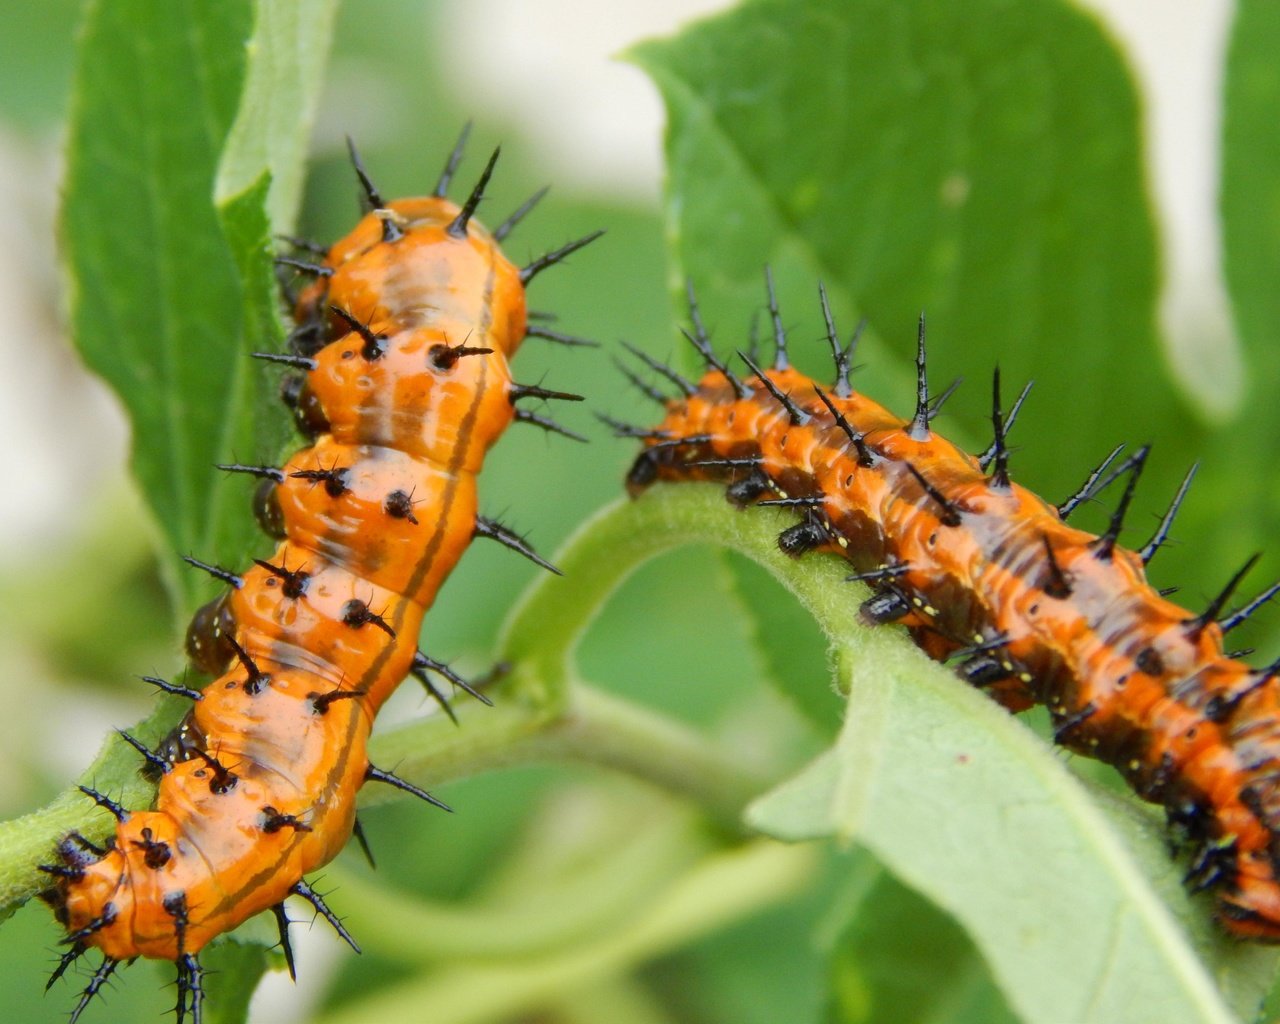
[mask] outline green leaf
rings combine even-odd
[[[212,203],[213,172],[235,111],[244,72],[243,41],[249,33],[252,10],[248,2],[202,5],[125,0],[91,5],[82,38],[69,148],[66,198],[62,214],[75,340],[87,363],[105,377],[126,404],[134,426],[134,473],[167,539],[172,570],[174,552],[219,556],[211,547],[222,521],[209,466],[226,453],[227,433],[243,391],[241,291]],[[193,606],[199,584],[189,572],[181,577],[182,605]]]
[[[213,561],[241,556],[256,537],[243,508],[243,487],[224,486],[211,464],[258,452],[260,442],[250,410],[262,407],[268,378],[249,368],[248,351],[278,342],[269,260],[265,173],[283,173],[288,183],[272,192],[275,205],[290,210],[296,198],[305,131],[316,87],[317,37],[328,23],[332,3],[295,4],[287,15],[266,4],[256,26],[255,5],[244,0],[211,5],[124,0],[90,5],[81,46],[70,141],[67,192],[62,216],[75,339],[87,363],[108,380],[128,408],[134,431],[133,470],[166,539],[168,569],[186,610],[211,588],[189,571],[178,574],[176,556],[189,553]],[[221,215],[214,202],[215,181],[233,123],[235,127],[221,181],[225,203]],[[269,147],[262,144],[286,122],[293,127]],[[285,45],[289,39],[307,44],[306,53]]]
[[[266,173],[272,181],[267,207],[270,222],[282,231],[293,224],[302,189],[307,146],[322,87],[322,81],[338,0],[307,0],[294,4],[257,3],[253,35],[247,44],[248,66],[238,112],[228,136],[217,174],[215,194],[218,205],[224,207],[236,197],[252,189]]]
[[[847,915],[847,924],[835,944],[831,957],[829,1021],[833,1024],[864,1024],[891,1019],[900,1024],[1013,1024],[1016,1019],[996,989],[981,957],[956,923],[884,871],[868,856],[864,856],[862,870],[851,871],[855,900],[852,905],[838,908]]]
[[[1048,746],[983,696],[909,648],[896,654],[886,644],[883,653],[843,659],[850,690],[849,712],[840,742],[800,775],[753,805],[748,820],[767,833],[791,840],[832,836],[864,843],[898,877],[956,917],[982,951],[1010,1002],[1027,1021],[1096,1020],[1229,1021],[1237,1019],[1217,989],[1222,984],[1240,1014],[1252,1016],[1276,967],[1275,952],[1230,941],[1208,921],[1203,905],[1185,895],[1154,817],[1101,791],[1087,792]]]
[[[1280,378],[1280,294],[1275,286],[1280,277],[1280,134],[1276,131],[1280,97],[1280,70],[1274,58],[1280,43],[1280,8],[1264,0],[1242,0],[1237,4],[1226,63],[1221,188],[1225,274],[1246,362],[1248,444],[1237,444],[1238,426],[1214,450],[1222,460],[1232,462],[1237,472],[1226,486],[1217,491],[1224,496],[1221,504],[1241,508],[1253,527],[1243,544],[1250,545],[1275,536],[1280,527],[1280,485],[1273,474],[1259,471],[1259,452],[1274,452],[1280,444],[1280,415],[1272,398],[1274,382]]]

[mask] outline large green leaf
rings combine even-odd
[[[1274,57],[1280,44],[1280,7],[1265,0],[1239,0],[1230,41],[1224,87],[1224,124],[1221,187],[1225,272],[1234,309],[1235,322],[1245,354],[1247,393],[1245,401],[1248,431],[1242,436],[1237,428],[1225,435],[1217,450],[1223,460],[1230,460],[1237,472],[1224,492],[1224,503],[1241,507],[1256,526],[1249,540],[1273,538],[1280,527],[1280,480],[1259,468],[1271,464],[1270,455],[1280,449],[1280,411],[1273,399],[1275,382],[1280,378],[1280,188],[1280,69]]]
[[[223,486],[211,464],[261,454],[249,410],[260,405],[265,378],[249,369],[248,350],[279,339],[273,303],[263,300],[270,283],[267,221],[262,208],[270,172],[285,170],[288,190],[275,190],[277,208],[292,209],[332,1],[317,0],[282,11],[243,0],[217,4],[123,1],[90,4],[81,47],[70,140],[63,226],[75,340],[87,363],[108,380],[128,409],[134,431],[133,470],[166,540],[169,567],[188,552],[211,560],[243,553],[254,528],[242,511],[243,489]],[[189,609],[210,586],[188,572],[176,578],[181,607]],[[223,177],[226,222],[215,204],[215,181],[233,123],[233,145]]]

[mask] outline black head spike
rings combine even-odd
[[[212,754],[198,747],[194,747],[191,752],[208,767],[212,774],[209,783],[209,791],[216,795],[223,795],[230,792],[237,786],[239,779],[237,775],[225,766]]]
[[[1118,445],[1091,471],[1082,485],[1067,499],[1056,507],[1061,520],[1066,520],[1078,506],[1092,495],[1094,486],[1099,478],[1121,453],[1125,447],[1123,443]]]
[[[669,400],[667,396],[648,383],[643,380],[619,359],[614,356],[613,360],[614,364],[628,382],[646,397],[664,408]]]
[[[539,414],[526,409],[516,409],[514,417],[516,422],[528,423],[539,427],[547,432],[557,434],[576,441],[587,443],[588,438],[564,427],[548,417]]]
[[[390,637],[394,639],[396,635],[394,628],[380,615],[372,611],[366,602],[358,599],[351,599],[342,607],[342,620],[345,625],[358,629],[367,624],[371,624],[380,629]]]
[[[1034,380],[1029,380],[1024,386],[1017,399],[1003,420],[1003,437],[1007,438],[1008,433],[1015,423],[1025,401],[1034,384]],[[997,453],[997,446],[995,440],[991,445],[977,457],[980,466],[984,471],[988,470]]]
[[[772,326],[775,351],[773,369],[780,371],[788,369],[790,365],[788,357],[786,333],[781,320],[779,307],[776,295],[774,280],[771,267],[767,264],[764,269],[769,312]]]
[[[444,343],[435,345],[430,349],[429,358],[434,367],[443,372],[449,372],[462,358],[492,354],[494,350],[486,347],[459,345],[449,345]]]
[[[423,673],[413,673],[429,695],[441,708],[455,726],[460,724],[456,713],[448,700],[427,674]]]
[[[68,935],[61,940],[62,944],[72,946],[83,945],[85,939],[110,926],[114,923],[117,917],[116,907],[113,903],[108,902],[104,905],[102,913],[80,929]]]
[[[1144,445],[1133,453],[1118,472],[1129,472],[1129,478],[1123,494],[1111,519],[1106,532],[1093,542],[1093,551],[1095,558],[1105,561],[1110,559],[1122,528],[1124,520],[1150,449],[1150,445]]]
[[[276,921],[279,935],[279,942],[291,980],[296,981],[296,965],[293,951],[288,933],[288,927],[290,922],[283,902],[273,906],[271,909]]]
[[[981,654],[985,654],[1000,650],[1008,644],[1009,638],[1008,634],[1001,633],[996,636],[965,647],[958,648],[950,652],[947,656],[947,660],[956,659],[965,660]]]
[[[81,785],[76,787],[84,794],[90,798],[99,806],[111,813],[119,823],[128,820],[129,813],[122,805],[97,790]]]
[[[69,1018],[69,1024],[75,1024],[85,1009],[106,983],[119,965],[120,961],[106,956],[97,968],[87,984]]]
[[[334,272],[333,268],[328,266],[287,256],[275,256],[274,261],[276,266],[288,267],[303,273],[320,278],[330,278]]]
[[[352,138],[348,135],[346,140],[352,164],[363,191],[362,204],[362,212],[375,211],[384,211],[386,206],[379,192],[374,185],[364,166],[363,162]],[[394,242],[403,237],[404,233],[391,217],[383,216],[381,219],[384,242]]]
[[[557,575],[564,575],[559,569],[539,555],[524,537],[494,519],[477,515],[472,537],[493,539],[522,555],[539,566]]]
[[[793,425],[803,425],[811,419],[811,415],[795,403],[787,394],[783,393],[769,377],[746,354],[739,351],[738,355],[754,373],[764,386],[786,411]]]
[[[1219,621],[1219,626],[1224,634],[1234,629],[1252,616],[1256,611],[1273,598],[1280,592],[1280,581],[1267,588],[1253,599],[1239,609]]]
[[[420,650],[415,653],[411,673],[423,683],[429,686],[425,677],[425,672],[433,672],[441,676],[474,698],[487,706],[493,706],[493,702],[467,680],[455,672],[448,664],[432,658]],[[495,667],[495,672],[506,667],[501,664]]]
[[[619,344],[651,369],[659,374],[676,386],[686,397],[691,397],[697,393],[697,386],[672,368],[650,356],[646,353],[624,341]]]
[[[37,864],[36,869],[55,878],[78,882],[84,878],[85,873],[83,868],[75,865],[55,864]],[[46,991],[56,978],[50,978]],[[55,969],[55,975],[60,976],[60,972]],[[64,960],[68,954],[64,954]]]
[[[682,331],[683,336],[691,343],[707,365],[721,374],[739,398],[748,398],[752,391],[729,369],[726,363],[717,357],[711,345],[709,334],[702,319],[695,292],[692,278],[686,278],[686,296],[693,332]]]
[[[411,794],[447,812],[452,812],[452,808],[426,791],[391,773],[369,765],[365,774],[366,781],[375,781],[385,783],[403,791]]]
[[[1058,599],[1064,599],[1070,596],[1072,592],[1072,587],[1058,561],[1050,539],[1047,533],[1042,533],[1042,540],[1049,569],[1048,578],[1041,588],[1048,596]]]
[[[361,949],[354,939],[342,924],[340,920],[327,905],[321,895],[303,880],[299,880],[291,891],[309,902],[320,916],[324,917],[337,933],[357,954],[361,953]]]
[[[1001,407],[1000,380],[999,366],[995,366],[993,374],[992,409],[992,421],[994,433],[993,445],[995,450],[994,461],[994,468],[989,478],[989,483],[992,488],[999,490],[1008,490],[1010,485],[1008,466],[1009,452],[1006,443],[1004,418]]]
[[[547,400],[584,401],[584,396],[572,393],[563,392],[547,389],[537,385],[518,384],[513,382],[508,388],[508,399],[512,404],[524,398],[533,398]]]
[[[316,714],[325,715],[333,704],[343,700],[361,699],[366,693],[366,689],[357,689],[345,690],[339,687],[323,693],[309,693],[308,697]]]
[[[831,348],[836,375],[833,390],[837,397],[848,398],[854,393],[849,379],[852,371],[852,359],[867,321],[864,317],[859,322],[847,345],[842,347],[839,340],[825,285],[819,281],[819,296],[826,332],[826,338]]]
[[[917,381],[917,396],[915,414],[906,432],[913,440],[922,441],[929,439],[930,403],[927,375],[926,342],[926,318],[923,310],[919,317],[916,361]]]
[[[465,151],[467,141],[472,128],[472,124],[469,120],[464,125],[432,192],[434,198],[444,198]]]
[[[758,455],[738,458],[712,458],[697,460],[692,460],[684,463],[687,467],[732,469],[741,468],[751,469],[763,465],[763,458]]]
[[[340,467],[335,464],[328,468],[309,469],[293,471],[289,475],[289,479],[299,479],[308,481],[313,484],[323,483],[328,496],[335,499],[340,497],[349,490],[348,467]]]
[[[77,831],[72,831],[67,834],[59,845],[59,853],[65,860],[86,866],[105,856],[107,852],[105,848],[94,843]]]
[[[301,569],[295,570],[290,570],[284,565],[277,566],[265,560],[259,559],[253,559],[254,564],[268,573],[273,577],[280,580],[282,584],[281,591],[284,596],[292,600],[300,598],[305,594],[311,575]]]
[[[251,357],[260,360],[284,365],[308,372],[315,370],[319,363],[314,359],[306,356],[284,353],[252,352]]]
[[[1198,638],[1205,628],[1216,621],[1237,587],[1244,577],[1254,566],[1260,558],[1260,553],[1256,553],[1238,570],[1200,616],[1188,621],[1184,624],[1189,637],[1193,639]]]
[[[759,311],[755,309],[752,313],[748,329],[748,338],[747,353],[753,362],[759,363],[762,361],[760,355],[760,316]]]
[[[200,700],[202,695],[199,691],[177,684],[171,683],[159,677],[151,676],[139,676],[141,680],[155,686],[165,692],[176,696],[180,696],[195,701]]]
[[[613,431],[615,437],[632,439],[655,440],[665,440],[671,436],[665,432],[622,422],[604,413],[596,411],[592,414],[601,422]],[[517,410],[517,418],[519,418],[519,410]]]
[[[959,526],[961,522],[961,516],[960,509],[948,499],[932,484],[922,474],[911,462],[903,463],[928,497],[938,506],[940,511],[939,520],[943,525],[952,527]]]
[[[205,995],[203,985],[203,969],[195,955],[188,953],[183,955],[176,961],[178,1001],[176,1006],[177,1024],[184,1024],[184,1014],[186,1009],[190,1010],[192,1024],[203,1024],[203,1014],[202,1009]]]
[[[237,659],[248,675],[242,686],[246,693],[257,694],[270,682],[270,675],[262,671],[244,647],[228,631],[223,637],[235,654]]]
[[[167,774],[173,769],[169,761],[152,751],[148,746],[125,730],[119,729],[116,733],[143,757],[149,769],[160,774]]]
[[[374,332],[366,325],[353,316],[347,311],[335,305],[330,305],[330,310],[348,326],[350,330],[358,335],[364,343],[361,352],[364,359],[371,362],[380,359],[387,353],[387,336]]]
[[[352,833],[360,847],[371,869],[376,869],[377,866],[362,824],[357,816],[354,821]]]
[[[153,870],[158,870],[164,867],[170,860],[172,856],[172,850],[169,843],[154,838],[154,834],[150,828],[143,828],[140,834],[142,839],[130,841],[132,846],[143,851],[144,864]]]
[[[467,228],[483,197],[502,147],[496,147],[476,183],[457,216],[446,230],[449,235],[457,239],[467,238]]]
[[[845,582],[858,582],[879,583],[905,575],[911,571],[911,567],[907,564],[882,565],[874,569],[864,572],[856,573],[845,577]]]
[[[526,326],[526,336],[540,339],[571,347],[585,347],[596,348],[600,347],[598,342],[557,331],[536,325]]]
[[[521,269],[519,274],[521,282],[526,285],[537,275],[544,270],[561,262],[569,256],[593,242],[605,234],[604,230],[597,230],[583,237],[568,243],[536,259]]]
[[[875,457],[867,443],[863,434],[855,429],[843,414],[839,411],[830,398],[822,389],[814,385],[815,394],[823,403],[831,414],[835,424],[846,436],[854,447],[858,456],[857,463],[864,468],[869,468],[875,464]]]
[[[499,243],[503,242],[510,233],[546,195],[548,191],[548,187],[543,187],[536,192],[503,221],[499,226],[492,231],[492,237]]]
[[[351,136],[347,134],[346,141],[350,159],[363,191],[366,204],[366,210],[383,208],[385,204],[381,196],[368,175],[356,146]]]
[[[953,396],[964,381],[964,377],[957,377],[938,395],[931,397],[929,404],[929,418],[930,422],[939,415],[946,402]]]
[[[419,521],[414,512],[416,502],[412,491],[407,492],[402,489],[396,489],[389,492],[383,502],[383,511],[393,519],[402,519],[413,525],[419,525]]]
[[[225,472],[246,474],[258,478],[271,480],[278,484],[283,482],[285,478],[283,472],[278,468],[270,466],[262,466],[234,463],[230,464],[215,464],[215,468]]]
[[[261,828],[264,833],[273,834],[287,828],[295,832],[311,832],[312,828],[296,815],[282,812],[270,805],[260,808],[263,816]]]
[[[48,992],[52,987],[80,957],[84,955],[88,947],[82,944],[77,943],[60,955],[58,963],[55,967],[45,985],[45,991]]]
[[[1144,564],[1149,564],[1153,556],[1167,540],[1173,523],[1199,467],[1199,462],[1192,464],[1183,479],[1171,503],[1152,537],[1138,552]]]
[[[785,507],[808,508],[818,509],[824,506],[826,499],[822,494],[810,496],[792,496],[767,499],[757,502],[757,506],[768,507]]]
[[[1054,742],[1060,744],[1068,743],[1070,733],[1094,716],[1097,710],[1093,703],[1089,702],[1068,714],[1064,715],[1053,714],[1052,718]]]

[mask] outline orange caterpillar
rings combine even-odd
[[[793,555],[820,549],[842,554],[874,592],[861,606],[866,624],[900,622],[931,657],[959,659],[958,673],[1014,711],[1044,703],[1052,716],[1057,742],[1117,768],[1142,799],[1163,805],[1170,822],[1192,850],[1187,884],[1215,892],[1217,916],[1226,930],[1242,938],[1280,942],[1280,662],[1259,670],[1223,653],[1223,636],[1280,591],[1279,583],[1227,616],[1219,618],[1251,560],[1202,614],[1182,609],[1147,584],[1144,567],[1163,543],[1191,480],[1189,473],[1149,543],[1132,552],[1116,542],[1148,449],[1137,449],[1106,480],[1098,480],[1121,451],[1116,448],[1073,497],[1056,507],[1010,481],[1005,435],[1027,391],[1006,418],[1001,411],[998,371],[994,383],[994,443],[976,458],[936,434],[929,424],[939,402],[931,401],[926,383],[923,317],[919,334],[917,404],[911,419],[899,418],[849,386],[853,342],[841,347],[821,288],[822,306],[837,379],[828,391],[790,367],[771,278],[767,287],[777,355],[770,370],[742,355],[751,376],[739,377],[713,353],[690,291],[693,332],[687,335],[709,368],[697,384],[640,355],[682,391],[672,400],[632,376],[632,381],[664,405],[666,416],[653,431],[615,425],[623,435],[642,437],[646,445],[627,477],[633,496],[657,480],[726,480],[731,502],[794,507],[805,518],[779,535],[780,548]],[[1127,475],[1127,484],[1106,532],[1096,536],[1065,524],[1072,510],[1106,484]]]
[[[356,829],[355,796],[366,779],[388,782],[437,804],[432,796],[368,763],[366,745],[377,710],[410,672],[440,698],[426,671],[467,684],[416,648],[422,616],[474,535],[495,538],[546,566],[513,532],[477,514],[476,477],[488,449],[515,418],[558,430],[554,422],[513,407],[518,398],[579,398],[513,383],[507,361],[529,334],[575,344],[577,340],[526,325],[525,287],[533,276],[594,239],[598,232],[517,268],[498,245],[541,193],[491,233],[473,219],[498,155],[496,151],[462,207],[443,197],[466,140],[464,131],[432,196],[384,203],[351,149],[370,212],[316,264],[285,257],[278,261],[316,278],[296,299],[290,354],[262,356],[303,371],[282,388],[311,444],[282,467],[221,466],[263,478],[258,518],[281,542],[274,554],[240,575],[187,558],[229,585],[231,591],[196,614],[187,639],[194,665],[216,677],[201,693],[151,679],[195,705],[157,753],[126,735],[160,779],[154,811],[128,811],[101,793],[83,790],[119,820],[106,850],[73,833],[60,843],[50,899],[70,935],[52,982],[91,946],[105,955],[72,1014],[73,1022],[121,961],[141,956],[177,962],[177,1018],[201,1023],[203,991],[197,954],[210,940],[266,909],[274,911],[290,972],[294,971],[283,901],[293,893],[305,898],[356,946],[303,876],[332,859]]]

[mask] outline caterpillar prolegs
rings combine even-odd
[[[228,585],[229,593],[195,614],[187,639],[192,663],[215,677],[201,692],[153,678],[155,685],[193,700],[191,711],[156,752],[127,735],[159,783],[154,810],[127,810],[105,794],[83,790],[118,819],[116,832],[105,849],[74,833],[59,843],[49,898],[69,935],[53,981],[91,947],[104,954],[71,1017],[75,1020],[120,963],[139,956],[176,961],[178,973],[177,1019],[201,1023],[204,994],[198,954],[209,941],[263,910],[273,910],[292,973],[284,900],[292,894],[305,898],[356,946],[303,876],[335,857],[355,828],[355,796],[366,780],[387,782],[439,805],[433,796],[369,763],[365,748],[377,709],[408,674],[414,674],[441,700],[431,672],[467,687],[466,682],[416,648],[423,614],[473,536],[491,537],[547,566],[515,532],[477,513],[476,477],[487,451],[514,419],[564,432],[554,421],[515,406],[522,399],[575,399],[579,396],[513,382],[508,362],[527,335],[574,343],[574,339],[528,325],[524,290],[534,276],[598,237],[595,232],[518,268],[499,246],[539,196],[491,232],[474,219],[498,157],[496,150],[461,206],[444,197],[467,137],[464,131],[431,195],[385,202],[351,148],[368,211],[346,238],[308,258],[282,257],[277,262],[312,279],[295,299],[288,352],[260,356],[291,369],[281,389],[310,443],[281,468],[232,464],[220,468],[261,478],[258,519],[281,542],[274,553],[239,573],[187,558]]]
[[[942,398],[929,393],[923,316],[918,334],[916,405],[910,419],[898,417],[852,387],[850,373],[856,336],[846,346],[836,334],[825,292],[819,298],[835,366],[835,382],[824,387],[791,367],[771,278],[767,291],[776,355],[767,368],[755,354],[741,354],[741,372],[713,352],[690,289],[691,342],[708,369],[696,383],[646,356],[646,362],[679,391],[674,399],[635,379],[665,410],[655,429],[614,426],[645,443],[626,481],[633,496],[660,479],[723,481],[731,503],[793,507],[803,518],[779,536],[781,550],[796,556],[819,549],[841,554],[873,592],[860,608],[866,624],[901,623],[932,658],[957,660],[961,676],[1015,712],[1037,703],[1047,706],[1059,744],[1114,766],[1142,799],[1162,805],[1171,824],[1190,849],[1189,886],[1213,891],[1222,927],[1243,938],[1280,942],[1280,665],[1257,669],[1224,652],[1223,638],[1280,590],[1278,583],[1229,614],[1225,610],[1250,561],[1202,612],[1188,611],[1148,584],[1144,568],[1165,541],[1191,479],[1189,473],[1150,540],[1134,552],[1117,541],[1149,449],[1139,448],[1123,459],[1117,447],[1072,496],[1056,506],[1011,481],[1006,435],[1027,392],[1004,414],[998,370],[993,383],[993,443],[973,456],[939,435],[930,424]],[[1124,488],[1105,532],[1097,536],[1067,524],[1078,504],[1114,481]]]

